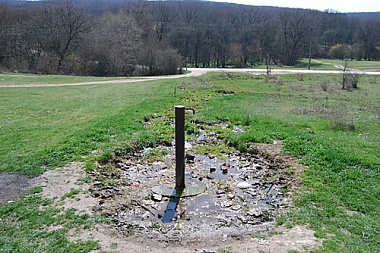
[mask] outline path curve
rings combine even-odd
[[[39,84],[34,83],[32,84],[0,84],[0,88],[13,87],[47,87],[70,86],[90,85],[103,84],[133,83],[149,81],[170,79],[174,79],[186,77],[194,77],[203,75],[210,72],[230,72],[239,73],[244,72],[258,75],[267,73],[267,69],[243,69],[221,68],[186,68],[191,73],[179,75],[156,76],[148,77],[142,77],[131,79],[121,79],[106,81],[101,81],[81,82],[75,83]],[[272,69],[270,73],[274,75],[293,74],[340,74],[343,72],[340,70],[307,70],[277,69]],[[369,75],[380,75],[380,72],[373,72],[355,71],[355,73]]]

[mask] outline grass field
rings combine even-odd
[[[310,65],[310,70],[342,70],[341,66],[345,66],[346,61],[340,60],[318,59],[312,59]],[[362,71],[380,71],[380,61],[361,61],[353,60],[351,61],[347,61],[347,68],[354,69]],[[303,58],[305,59],[301,59],[300,63],[295,66],[279,66],[271,65],[270,67],[273,69],[308,69],[308,59]],[[264,69],[267,67],[264,65],[258,65],[253,68],[260,68]]]
[[[89,82],[100,81],[104,81],[122,79],[115,77],[91,77],[75,76],[53,75],[48,75],[28,74],[28,75],[13,73],[5,73],[0,75],[0,86],[3,84],[46,84],[69,83]]]
[[[154,115],[172,115],[174,106],[180,104],[196,108],[197,113],[192,117],[205,122],[214,122],[227,120],[235,124],[245,125],[247,131],[241,134],[233,133],[226,135],[226,143],[245,151],[249,151],[249,143],[283,140],[285,151],[300,157],[300,161],[309,167],[302,175],[301,187],[297,190],[293,209],[278,221],[290,227],[295,224],[305,224],[315,231],[317,236],[325,239],[323,246],[316,252],[376,252],[380,247],[380,153],[380,76],[361,76],[359,88],[349,92],[341,89],[341,75],[282,75],[283,85],[276,85],[276,77],[254,76],[246,74],[213,73],[199,78],[187,78],[136,83],[80,86],[68,87],[0,88],[0,171],[34,176],[72,161],[81,161],[91,159],[91,152],[95,150],[118,152],[131,148],[131,144],[149,145],[162,138],[169,138],[174,130],[167,126],[151,128],[144,126],[144,118]],[[30,252],[40,252],[50,248],[59,250],[55,252],[77,252],[79,247],[85,253],[99,246],[91,241],[75,245],[65,239],[65,232],[74,227],[95,222],[93,217],[76,216],[71,211],[61,215],[59,210],[49,208],[39,212],[39,205],[47,205],[49,200],[42,199],[36,195],[23,197],[14,203],[0,206],[0,252],[21,252],[17,245],[30,248]],[[65,229],[51,232],[42,229],[51,224],[61,224]],[[29,82],[27,77],[22,77],[22,81],[12,81],[12,77],[8,77],[7,83]],[[66,77],[55,77],[57,82],[68,82]],[[54,218],[41,220],[40,216]],[[34,231],[42,232],[35,235]]]

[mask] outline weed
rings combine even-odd
[[[78,189],[73,189],[73,188],[70,190],[71,191],[65,194],[61,197],[61,200],[65,200],[67,198],[72,198],[72,199],[82,191]]]
[[[132,137],[133,143],[134,141],[134,145],[137,149],[152,148],[156,144],[157,140],[157,136],[150,132],[144,131],[146,132],[140,132],[136,134]]]
[[[276,226],[280,226],[284,224],[286,221],[285,217],[284,216],[280,216],[277,218],[276,225]]]
[[[164,161],[165,156],[169,154],[169,149],[165,148],[150,148],[149,150],[148,148],[144,154],[146,159],[151,162],[158,161]]]
[[[289,229],[293,228],[294,226],[291,222],[287,222],[285,225],[286,228]]]
[[[104,151],[101,155],[97,156],[97,158],[96,158],[99,163],[104,163],[102,164],[106,163],[115,157],[114,153],[112,151],[106,150],[108,151]]]
[[[222,248],[217,251],[220,253],[232,253],[232,248],[228,247],[229,248]]]
[[[75,184],[81,185],[86,184],[84,183],[89,184],[92,180],[91,176],[85,176],[85,177],[78,179],[77,183]]]
[[[253,233],[251,234],[252,238],[265,239],[269,238],[268,237],[266,234],[258,233]]]
[[[296,168],[292,167],[287,168],[285,169],[285,173],[291,176],[295,174],[296,170]]]
[[[112,242],[110,246],[110,248],[114,250],[118,248],[118,243],[114,242]]]

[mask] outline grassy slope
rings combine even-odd
[[[318,59],[311,59],[310,70],[342,70],[341,66],[345,66],[345,61],[341,60]],[[355,69],[363,71],[380,71],[380,61],[361,61],[353,60],[347,62],[347,68]],[[294,66],[278,66],[272,65],[271,68],[274,69],[308,69],[308,59],[303,58],[298,65]],[[264,65],[258,65],[253,68],[260,68],[264,69],[267,67]]]
[[[145,114],[154,113],[149,105],[156,100],[165,100],[165,96],[171,93],[173,89],[169,86],[164,87],[159,83],[152,83],[138,84],[123,84],[102,86],[96,85],[76,87],[20,88],[10,88],[2,89],[0,105],[3,109],[0,120],[1,124],[0,133],[2,144],[0,148],[0,153],[2,157],[0,164],[0,171],[18,172],[29,175],[35,175],[41,173],[46,167],[59,165],[64,161],[76,159],[98,148],[105,148],[110,145],[114,145],[113,139],[119,140],[126,139],[134,132],[142,128],[141,121]]]
[[[109,77],[89,77],[77,76],[55,75],[48,75],[27,74],[29,75],[10,73],[0,74],[0,86],[3,84],[46,84],[69,83],[90,82],[97,81],[101,81],[116,80],[121,78]]]
[[[162,132],[170,132],[167,126],[150,129],[144,127],[143,118],[155,114],[172,114],[171,110],[177,104],[195,107],[197,111],[195,118],[205,121],[228,120],[238,124],[244,124],[248,130],[242,134],[229,134],[226,142],[240,149],[247,150],[250,142],[270,142],[274,139],[282,139],[288,152],[302,157],[301,161],[310,167],[302,177],[303,187],[299,189],[298,197],[295,201],[296,208],[285,217],[287,224],[299,223],[308,224],[315,230],[317,235],[326,239],[321,252],[375,252],[380,246],[380,223],[377,216],[380,211],[380,163],[379,159],[380,135],[379,129],[380,105],[380,89],[378,77],[362,77],[359,90],[348,92],[340,90],[340,75],[290,75],[282,77],[284,85],[275,85],[275,78],[265,80],[264,76],[256,76],[214,73],[201,78],[158,81],[133,84],[121,84],[68,87],[22,88],[7,88],[1,90],[0,106],[3,110],[0,116],[0,171],[17,172],[33,176],[69,161],[81,159],[95,149],[118,150],[128,147],[126,140],[132,140],[147,144],[159,138]],[[8,205],[0,208],[0,218],[9,219]],[[222,91],[234,91],[235,95],[222,95]],[[329,86],[326,93],[321,86]]]

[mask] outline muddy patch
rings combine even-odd
[[[186,143],[186,187],[184,191],[187,197],[178,198],[178,194],[170,194],[175,191],[175,146],[173,142],[133,152],[116,158],[109,162],[97,165],[95,169],[89,172],[93,181],[89,191],[100,201],[94,209],[95,212],[105,215],[111,219],[114,227],[120,234],[137,236],[163,243],[174,245],[181,245],[209,240],[217,238],[219,242],[225,242],[229,238],[241,238],[245,235],[266,232],[273,229],[278,215],[285,212],[291,203],[291,190],[296,180],[294,164],[295,158],[281,156],[281,141],[276,141],[271,144],[251,144],[251,152],[244,153],[237,151],[229,152],[216,155],[208,152],[200,153],[195,152],[199,146],[224,145],[217,133],[207,131],[205,126],[196,126],[203,130],[194,138]],[[244,129],[238,126],[233,126],[234,133],[243,133]]]
[[[8,202],[18,198],[21,194],[28,193],[29,190],[32,186],[32,180],[29,178],[23,175],[13,174],[4,174],[0,173],[0,205],[3,204],[8,203]]]

